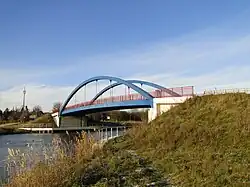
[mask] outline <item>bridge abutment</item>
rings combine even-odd
[[[178,104],[182,103],[188,99],[192,97],[193,96],[184,96],[180,97],[172,97],[158,98],[154,98],[153,101],[153,108],[150,108],[148,112],[148,122],[152,121],[153,120],[158,116],[162,114],[162,113],[167,111],[172,107],[176,106]]]

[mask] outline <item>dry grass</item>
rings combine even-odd
[[[29,128],[33,127],[46,128],[55,127],[53,128],[57,127],[51,115],[52,114],[45,114],[41,116],[32,121],[26,122],[28,123],[21,124],[20,123],[18,127],[31,127]]]
[[[23,130],[19,129],[15,126],[16,127],[10,126],[6,127],[0,127],[0,135],[14,134],[21,133],[28,133],[28,131]]]
[[[134,149],[140,154],[153,161],[155,165],[163,171],[171,180],[171,182],[177,186],[246,186],[250,185],[250,95],[242,93],[231,93],[233,94],[210,95],[193,98],[165,113],[149,124],[132,130],[123,143],[112,145],[120,149]]]
[[[34,123],[54,123],[53,116],[52,118],[51,114],[45,114],[41,116],[32,121]]]
[[[86,164],[87,164],[92,157],[95,151],[97,153],[98,148],[95,144],[95,142],[85,134],[82,134],[81,137],[76,139],[74,143],[67,145],[65,150],[65,146],[58,146],[54,144],[52,147],[43,154],[43,159],[41,159],[40,155],[34,154],[19,154],[11,153],[10,163],[12,163],[12,170],[13,168],[13,162],[15,171],[22,171],[15,174],[11,177],[10,183],[5,185],[5,187],[59,187],[72,186],[78,176],[76,171],[80,170]],[[32,164],[28,163],[33,160]],[[71,149],[73,145],[75,148]]]

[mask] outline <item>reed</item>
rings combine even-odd
[[[75,171],[81,169],[79,166],[84,168],[84,164],[92,157],[94,152],[99,148],[93,138],[86,135],[86,133],[82,133],[81,135],[77,137],[72,141],[68,143],[64,142],[60,139],[53,139],[51,146],[42,146],[42,151],[34,149],[35,148],[31,146],[27,151],[23,152],[19,150],[13,150],[9,149],[9,156],[7,164],[8,168],[10,174],[9,183],[5,184],[4,187],[43,187],[66,186],[72,183],[77,177]]]

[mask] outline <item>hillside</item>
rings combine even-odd
[[[106,149],[115,151],[126,150],[134,150],[140,155],[152,161],[175,186],[245,186],[250,185],[250,95],[237,93],[238,94],[210,95],[193,98],[167,112],[148,125],[139,127],[135,129],[126,137],[109,142]]]
[[[109,141],[101,150],[95,151],[84,144],[78,144],[77,152],[84,156],[81,157],[77,156],[73,159],[60,161],[56,165],[39,167],[29,173],[14,180],[10,187],[15,186],[14,184],[19,184],[19,186],[30,186],[34,185],[42,187],[49,186],[72,186],[76,187],[85,186],[107,187],[120,186],[179,186],[183,187],[190,186],[196,186],[200,187],[205,186],[249,186],[250,180],[250,95],[238,93],[236,94],[210,95],[192,98],[163,114],[149,124],[142,125],[132,128],[130,132],[125,136]],[[29,185],[24,181],[34,181]],[[49,177],[46,173],[50,173]]]

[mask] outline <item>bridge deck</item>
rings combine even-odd
[[[80,103],[67,106],[66,107],[64,111],[70,110],[78,108],[85,108],[88,110],[97,106],[97,110],[100,105],[100,104],[113,103],[117,103],[121,102],[130,101],[147,100],[147,99],[136,93],[137,94],[132,94],[116,96],[113,96],[105,98],[100,98],[100,99],[83,102]],[[169,88],[167,89],[179,94],[181,96],[188,96],[193,95],[193,86],[184,86],[186,87]],[[174,96],[169,95],[169,93],[163,90],[156,90],[152,92],[149,93],[155,98],[159,98],[172,97]],[[53,112],[58,112],[58,110],[53,110]]]
[[[96,112],[101,112],[113,110],[129,109],[136,108],[149,108],[153,106],[153,101],[151,100],[129,100],[129,101],[111,102],[100,104],[85,106],[80,106],[82,107],[68,109],[63,111],[62,115],[65,116],[73,114],[73,112],[76,116],[78,112],[79,114],[79,115],[91,113]]]

